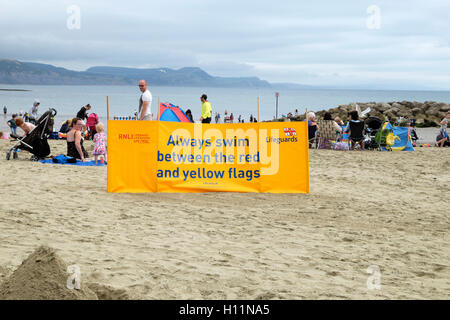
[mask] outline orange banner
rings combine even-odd
[[[107,192],[141,193],[146,192],[203,192],[220,191],[243,192],[295,193],[309,193],[309,172],[307,122],[214,124],[209,124],[154,121],[127,121],[109,120],[108,125],[108,173]]]

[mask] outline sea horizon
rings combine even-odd
[[[172,103],[179,106],[184,110],[191,109],[195,121],[199,120],[201,109],[200,95],[206,93],[213,108],[213,117],[217,111],[223,118],[224,112],[233,113],[235,120],[240,116],[246,121],[252,116],[258,117],[257,100],[260,99],[260,121],[271,120],[275,117],[281,117],[297,110],[300,115],[307,110],[312,111],[334,108],[340,105],[356,102],[375,102],[412,101],[423,102],[427,101],[450,102],[450,91],[428,90],[326,89],[313,88],[309,89],[241,88],[200,87],[192,86],[164,86],[150,85],[149,89],[153,95],[152,108],[153,115],[157,115],[157,101]],[[41,114],[49,108],[55,108],[58,113],[55,120],[61,121],[75,116],[80,108],[89,103],[93,107],[91,111],[97,113],[101,119],[106,119],[106,97],[109,96],[109,109],[110,119],[117,117],[132,117],[138,108],[138,101],[141,94],[137,86],[126,85],[25,85],[0,84],[0,89],[7,89],[8,91],[0,91],[0,107],[7,106],[8,114],[29,111],[35,98],[42,102],[39,110]],[[278,107],[278,114],[276,114],[276,103],[275,92],[279,92]],[[31,91],[9,91],[11,89]]]

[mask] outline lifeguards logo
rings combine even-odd
[[[284,128],[285,137],[286,136],[296,136],[297,134],[295,129],[293,128]]]
[[[276,143],[276,144],[292,142],[298,142],[296,130],[293,128],[283,128],[283,130],[285,135],[286,136],[281,138],[277,137],[272,137],[274,136],[267,137],[266,142],[269,143]]]

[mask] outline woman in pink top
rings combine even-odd
[[[86,124],[86,125],[89,129],[91,139],[93,139],[96,133],[97,133],[96,129],[96,125],[99,123],[98,116],[96,113],[91,113],[88,118]]]

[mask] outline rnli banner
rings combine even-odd
[[[309,168],[307,126],[306,122],[265,123],[209,124],[154,121],[129,121],[109,120],[108,125],[108,174],[107,191],[125,193],[162,192],[209,192],[214,191],[288,193],[309,193]]]

